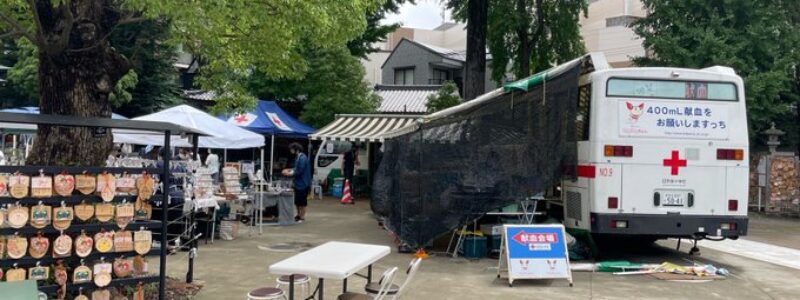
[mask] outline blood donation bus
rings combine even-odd
[[[576,179],[563,180],[561,197],[564,205],[564,223],[568,228],[608,237],[635,237],[646,241],[673,237],[699,239],[734,239],[747,234],[748,166],[748,131],[743,81],[731,68],[718,66],[702,69],[660,68],[619,68],[601,67],[595,61],[595,70],[580,77],[577,123],[578,145],[578,170]]]

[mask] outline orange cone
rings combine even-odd
[[[354,204],[352,195],[351,195],[350,191],[350,187],[349,180],[345,180],[343,191],[342,198],[340,202],[342,204]]]

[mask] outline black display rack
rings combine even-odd
[[[133,231],[145,228],[155,233],[160,231],[160,246],[151,250],[148,256],[159,256],[159,275],[119,278],[114,278],[108,287],[123,286],[135,286],[140,283],[158,283],[159,299],[165,299],[167,246],[168,242],[167,226],[168,222],[166,210],[169,209],[168,186],[170,179],[170,155],[163,155],[164,163],[162,168],[126,168],[94,166],[90,167],[40,166],[0,166],[0,173],[20,173],[33,176],[43,173],[51,176],[64,172],[71,174],[89,173],[96,174],[103,172],[114,174],[139,174],[143,172],[160,176],[162,194],[153,196],[150,201],[163,201],[161,220],[133,221],[125,227]],[[173,135],[192,136],[192,141],[196,142],[198,136],[205,133],[171,123],[101,118],[92,118],[56,115],[34,114],[0,113],[0,122],[9,123],[47,125],[66,127],[84,127],[100,129],[95,131],[110,134],[112,129],[123,129],[146,133],[160,133],[164,135],[164,149],[170,149],[170,140]],[[80,258],[74,253],[70,257],[54,258],[49,254],[39,259],[26,256],[19,259],[8,258],[0,260],[0,267],[6,269],[10,267],[29,267],[39,265],[51,265],[58,260],[73,266],[82,261],[92,262],[104,257],[111,259],[121,256],[132,257],[136,252],[91,253],[87,258]],[[56,207],[62,204],[97,203],[102,201],[98,195],[76,195],[66,197],[56,196],[45,198],[26,197],[21,199],[0,196],[0,206],[19,203],[26,206],[36,205],[40,202]],[[84,231],[89,234],[105,230],[119,230],[118,226],[113,222],[82,223],[75,221],[64,233],[77,233]],[[27,225],[21,228],[0,228],[0,235],[13,235],[17,233],[28,236],[41,232],[46,235],[61,233],[50,225],[40,230]],[[66,287],[71,293],[80,289],[92,289],[97,287],[91,282],[76,284],[68,282]],[[50,295],[58,290],[58,285],[49,285],[40,281],[39,290]],[[112,202],[117,203],[125,201],[134,202],[136,196],[115,196]]]

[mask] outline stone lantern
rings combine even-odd
[[[768,138],[767,144],[769,148],[770,153],[775,155],[777,147],[781,144],[779,138],[785,134],[785,132],[781,130],[776,128],[774,122],[771,123],[771,128],[763,132]]]

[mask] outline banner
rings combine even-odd
[[[697,101],[675,101],[671,102],[663,101],[619,100],[618,108],[619,122],[619,135],[625,137],[685,138],[690,139],[705,139],[724,140],[728,139],[729,133],[728,106],[723,104],[701,103]]]
[[[546,224],[542,225],[505,225],[503,229],[504,234],[501,255],[505,254],[506,268],[503,267],[502,256],[498,272],[507,271],[510,286],[515,279],[540,279],[563,278],[568,279],[572,287],[572,280],[564,228],[563,224]]]

